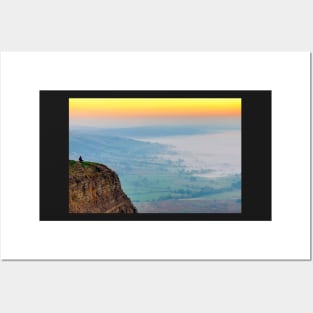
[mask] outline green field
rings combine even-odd
[[[151,175],[147,176],[127,175],[120,175],[120,179],[124,190],[131,198],[134,202],[147,201],[153,201],[173,199],[206,198],[204,199],[237,199],[241,197],[240,178],[238,175],[218,178],[206,178],[188,175]]]

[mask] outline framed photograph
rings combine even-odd
[[[185,91],[40,91],[40,220],[271,220],[271,91]],[[60,123],[54,123],[56,117]]]
[[[1,207],[0,248],[1,258],[8,260],[311,260],[311,246],[310,117],[311,111],[310,88],[310,52],[4,52],[0,54],[1,83],[0,87],[1,115]]]

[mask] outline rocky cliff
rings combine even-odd
[[[101,164],[89,162],[80,162],[69,160],[69,213],[135,213],[137,212],[131,201],[123,191],[117,174],[106,166]]]

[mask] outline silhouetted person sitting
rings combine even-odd
[[[82,163],[83,161],[82,157],[80,155],[79,160],[79,162]]]

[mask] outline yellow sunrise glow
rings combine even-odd
[[[241,116],[241,98],[69,98],[70,118],[82,118],[121,117],[180,117],[230,116]]]

